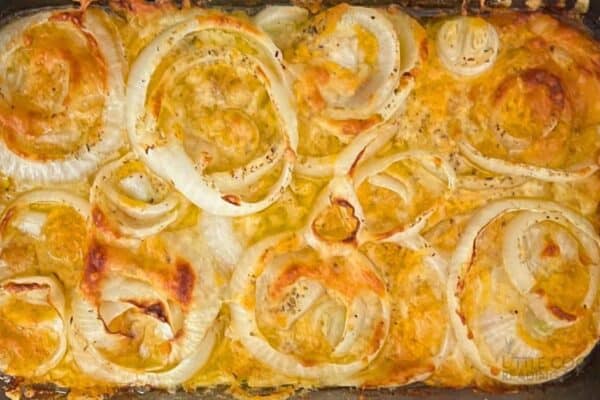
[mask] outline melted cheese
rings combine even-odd
[[[600,47],[587,36],[547,16],[536,14],[493,13],[487,20],[499,31],[501,46],[495,65],[480,76],[462,79],[449,73],[438,59],[434,44],[440,21],[416,27],[421,62],[413,72],[415,85],[402,112],[392,118],[398,131],[377,156],[415,149],[439,153],[454,161],[457,140],[467,140],[485,155],[541,166],[569,168],[596,157],[600,147]],[[453,339],[445,338],[449,324],[446,310],[444,278],[427,265],[428,250],[410,250],[394,244],[369,243],[359,248],[374,264],[380,277],[354,276],[343,260],[325,261],[312,252],[295,272],[318,282],[329,291],[354,296],[372,282],[380,284],[369,288],[390,298],[392,321],[381,351],[367,368],[342,383],[370,387],[402,385],[416,379],[438,386],[491,385],[471,364]],[[2,275],[6,264],[10,275],[55,274],[67,290],[67,308],[70,312],[70,291],[85,287],[90,300],[98,301],[97,286],[105,271],[94,271],[90,257],[96,245],[108,251],[108,267],[157,287],[171,302],[185,304],[176,291],[190,282],[173,272],[177,264],[160,234],[137,239],[133,248],[112,219],[126,218],[101,197],[89,224],[69,207],[34,204],[25,209],[5,209],[0,226]],[[27,32],[28,49],[13,54],[7,67],[15,81],[0,83],[0,133],[12,149],[33,157],[58,158],[80,144],[80,135],[93,138],[101,135],[97,117],[79,118],[84,108],[92,116],[102,108],[102,71],[93,67],[95,53],[88,49],[85,36],[64,21],[57,21],[50,32],[42,25]],[[147,102],[158,118],[161,133],[180,138],[191,157],[211,156],[210,173],[242,165],[267,149],[270,142],[281,134],[275,111],[258,79],[222,63],[193,69],[183,74],[170,74],[171,65],[199,50],[193,35],[158,67]],[[411,160],[392,164],[385,172],[412,187],[412,197],[404,198],[394,191],[366,182],[356,189],[368,225],[378,234],[404,228],[425,211],[433,211],[422,236],[446,259],[450,258],[461,232],[474,210],[499,197],[540,197],[571,206],[599,227],[600,180],[595,176],[573,183],[543,183],[532,180],[501,188],[448,190],[446,182]],[[521,375],[551,370],[556,359],[568,362],[598,336],[592,314],[576,308],[587,288],[590,275],[578,262],[564,263],[561,257],[549,273],[539,276],[536,289],[548,293],[561,309],[584,315],[572,326],[542,338],[519,319],[530,317],[515,289],[500,269],[502,221],[495,221],[481,237],[479,254],[467,275],[462,298],[466,319],[473,327],[488,308],[517,315],[516,333],[523,342],[544,355],[535,363],[505,363],[508,372]],[[345,146],[347,138],[329,135],[312,119],[327,106],[327,100],[352,95],[376,66],[377,40],[358,24],[342,34],[335,31],[341,7],[317,22],[324,42],[302,42],[294,35],[282,52],[286,62],[307,65],[291,88],[295,95],[299,119],[299,153],[314,156],[336,153]],[[69,348],[61,363],[42,377],[27,377],[30,368],[48,355],[58,338],[30,328],[55,315],[52,308],[15,301],[0,304],[0,364],[9,364],[6,373],[25,376],[25,382],[52,382],[78,390],[94,388],[98,393],[110,392],[117,386],[85,374],[77,365]],[[324,294],[288,327],[288,315],[269,308],[256,324],[275,348],[311,365],[328,360],[340,336],[338,319],[347,318],[338,298],[332,293]],[[286,375],[260,362],[232,335],[230,309],[223,306],[213,325],[217,339],[208,362],[184,384],[185,389],[218,385],[268,387],[282,385],[313,386],[319,382]],[[303,229],[318,195],[328,181],[297,176],[274,205],[256,214],[232,219],[232,227],[245,249],[275,234]],[[106,329],[127,338],[119,349],[101,353],[113,363],[145,370],[171,367],[165,357],[172,349],[159,331],[148,328],[141,306],[110,321]],[[203,11],[137,4],[134,8],[102,17],[113,21],[130,65],[153,38],[169,26]],[[174,191],[170,183],[150,174],[141,161],[131,161],[109,178],[110,184],[122,192],[125,204],[137,207],[160,201]],[[339,205],[321,213],[315,226],[331,242],[352,236],[358,217]],[[194,229],[203,212],[190,204],[161,234]],[[118,183],[137,173],[147,173],[152,192],[130,192]],[[2,205],[28,187],[1,176]],[[279,175],[276,170],[244,193],[248,199],[259,198]],[[270,293],[274,302],[285,300],[296,276],[291,271],[280,278],[281,292]],[[459,177],[490,177],[488,173],[463,162],[454,163]],[[327,39],[339,34],[356,40],[334,37],[333,44],[348,46],[339,58],[327,59]],[[337,358],[341,362],[361,358],[361,352],[372,351],[372,343],[358,343],[352,354]],[[67,126],[75,135],[44,140],[46,130]],[[488,359],[495,358],[480,329],[472,332]],[[68,190],[89,194],[91,181],[64,185]],[[347,126],[352,135],[381,121],[375,119]],[[214,45],[231,45],[236,38],[208,34]],[[245,307],[257,307],[256,293],[249,291],[244,298]],[[214,278],[220,289],[230,281],[229,271]],[[87,73],[61,81],[64,68]],[[22,212],[37,213],[29,221],[17,223],[15,218]],[[190,235],[184,242],[191,247],[204,239]],[[30,74],[16,76],[22,65],[28,65]],[[235,48],[253,52],[241,43],[235,42]],[[444,360],[435,359],[447,344]],[[35,222],[40,213],[44,215],[41,228]],[[97,238],[105,230],[114,236]],[[141,354],[142,343],[149,349]]]

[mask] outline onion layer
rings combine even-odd
[[[0,164],[3,173],[17,180],[35,183],[75,181],[93,173],[101,163],[116,152],[123,142],[121,131],[124,119],[123,57],[111,34],[100,18],[92,12],[87,12],[80,16],[65,11],[56,13],[45,12],[19,19],[3,28],[0,34],[0,92],[4,99],[0,105],[0,132],[4,133],[0,145]],[[44,48],[38,48],[23,42],[28,31],[34,29],[59,29],[78,32],[72,44],[87,47],[91,54],[84,55],[70,54],[79,50],[69,47],[61,53],[61,49],[47,47],[64,46],[64,42],[49,44],[38,44]],[[22,57],[30,58],[32,71],[15,72],[11,57]],[[95,103],[103,102],[97,139],[87,137],[96,129],[93,125]],[[78,18],[83,20],[81,26],[71,21]],[[84,82],[79,75],[83,73],[89,74]],[[35,61],[41,57],[47,61],[43,62]],[[72,127],[73,120],[80,124]]]
[[[127,102],[129,109],[127,128],[136,153],[159,175],[172,181],[175,187],[191,201],[201,208],[213,214],[232,216],[246,215],[260,211],[276,201],[290,181],[297,141],[296,119],[289,92],[284,83],[281,53],[266,35],[242,20],[219,14],[211,14],[189,19],[163,32],[143,50],[134,64],[129,77]],[[202,67],[219,64],[228,65],[255,77],[262,83],[274,108],[284,137],[282,144],[275,144],[267,153],[243,167],[214,176],[207,175],[204,171],[211,161],[210,156],[195,162],[186,152],[182,143],[171,136],[161,138],[158,130],[156,117],[146,111],[147,93],[152,75],[164,56],[189,35],[204,32],[236,36],[257,52],[256,56],[241,53],[235,49],[208,42],[204,44],[203,52],[192,60],[193,66]],[[244,201],[238,193],[224,193],[220,186],[230,189],[240,189],[252,184],[274,168],[279,159],[282,163],[280,176],[264,198],[253,202]],[[183,65],[172,66],[175,76]]]
[[[393,174],[389,174],[385,171],[395,164],[410,161],[416,161],[430,174],[444,183],[451,192],[456,187],[456,176],[453,168],[444,158],[438,155],[421,151],[407,151],[392,154],[381,158],[377,158],[367,161],[353,173],[354,187],[358,189],[364,184],[382,188],[394,193],[407,205],[415,203],[415,189],[411,180]],[[420,246],[422,241],[419,237],[419,232],[425,227],[428,217],[433,213],[434,209],[427,209],[399,229],[395,228],[382,233],[373,231],[366,222],[358,237],[360,243],[371,241],[379,241],[396,243],[413,248]]]
[[[167,249],[163,258],[144,259],[144,255],[128,253],[124,250],[93,243],[88,253],[86,269],[81,287],[75,293],[72,306],[73,318],[69,338],[74,358],[78,366],[87,374],[103,381],[121,384],[148,385],[159,387],[173,387],[192,377],[208,360],[215,342],[215,333],[212,326],[220,308],[219,288],[217,284],[211,262],[205,255],[206,250],[189,229],[173,233],[164,233],[159,236],[163,247]],[[150,264],[141,269],[143,260]]]
[[[286,375],[332,384],[354,374],[367,366],[379,352],[383,345],[389,326],[389,301],[385,286],[368,259],[358,251],[338,253],[334,249],[324,252],[312,251],[301,234],[290,233],[267,238],[247,250],[235,271],[230,284],[232,323],[234,337],[242,342],[246,348],[253,356],[273,369]],[[287,342],[290,332],[296,332],[297,341]]]
[[[524,359],[537,368],[544,366],[544,349],[531,344],[531,340],[525,340],[519,330],[526,329],[542,341],[552,340],[553,331],[559,328],[570,329],[569,325],[576,323],[571,318],[582,318],[589,315],[597,305],[598,271],[598,256],[600,240],[593,227],[586,219],[569,209],[552,202],[532,199],[509,199],[491,202],[475,213],[462,233],[451,260],[447,292],[450,318],[459,343],[463,351],[480,371],[492,378],[511,384],[529,384],[547,381],[560,376],[571,370],[594,348],[600,328],[600,321],[594,321],[595,332],[589,342],[578,344],[579,352],[570,360],[561,359],[560,365],[550,364],[551,369],[527,371],[523,374],[511,372],[495,361],[499,356],[508,366],[507,356],[511,361]],[[582,302],[578,307],[577,316],[570,316],[567,312],[552,304],[556,299],[546,298],[551,293],[543,294],[532,290],[535,281],[539,275],[535,274],[530,263],[526,262],[526,256],[534,257],[538,251],[523,248],[524,235],[532,228],[541,224],[557,224],[579,239],[580,247],[587,254],[576,258],[588,261],[577,268],[588,268],[588,286]],[[520,301],[525,301],[525,315],[508,312],[503,313],[490,308],[479,319],[478,325],[470,326],[461,304],[461,297],[467,284],[466,275],[472,267],[482,231],[500,217],[512,213],[518,215],[507,226],[503,236],[504,272],[501,267],[495,267],[491,273],[492,289],[501,287],[505,278],[523,297]],[[542,256],[555,257],[567,250],[565,243],[557,245],[552,242],[542,249]],[[482,353],[478,340],[486,342],[493,360]],[[570,246],[572,251],[580,251],[578,246]]]

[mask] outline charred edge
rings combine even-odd
[[[577,317],[574,315],[566,312],[559,307],[554,305],[552,305],[548,306],[548,308],[551,313],[559,319],[571,322],[575,321]]]
[[[241,204],[241,199],[239,196],[232,194],[228,194],[221,197],[224,201],[225,201],[236,206],[240,206]]]
[[[20,293],[26,291],[46,288],[49,286],[43,284],[35,283],[22,283],[10,282],[3,285],[4,289],[12,293]]]
[[[191,303],[192,299],[195,282],[195,276],[192,267],[188,262],[181,260],[177,260],[175,274],[173,282],[173,289],[176,297],[182,305],[187,305]]]
[[[70,22],[78,28],[83,30],[83,24],[84,10],[76,10],[74,11],[69,11],[56,13],[49,17],[49,21],[66,22]],[[82,2],[83,7],[84,2]]]
[[[95,242],[90,245],[86,259],[85,263],[84,276],[84,282],[91,286],[100,279],[102,273],[106,266],[107,256],[105,248],[98,243]]]
[[[161,321],[161,322],[168,323],[167,313],[162,304],[162,303],[158,302],[149,304],[140,303],[133,301],[128,301],[140,309],[146,314],[155,318]]]
[[[358,164],[364,155],[365,151],[366,151],[366,147],[364,147],[358,154],[352,164],[348,172],[349,176],[352,177],[353,177]]]
[[[556,76],[542,69],[535,68],[524,71],[521,75],[522,79],[527,83],[547,86],[550,92],[550,98],[556,107],[562,109],[564,106],[565,100],[564,91],[562,87],[560,79]]]

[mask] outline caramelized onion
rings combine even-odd
[[[18,180],[34,183],[75,181],[93,173],[101,163],[116,152],[123,143],[122,127],[124,119],[123,57],[121,48],[115,42],[111,33],[98,16],[91,12],[84,13],[81,17],[75,16],[83,21],[81,26],[70,21],[69,10],[60,13],[43,12],[19,19],[3,28],[0,34],[0,92],[12,108],[9,116],[0,108],[0,129],[6,132],[0,143],[0,163],[2,172]],[[24,38],[29,29],[52,29],[51,23],[61,29],[76,30],[79,37],[73,38],[73,42],[79,46],[87,46],[92,54],[84,60],[67,58],[70,50],[29,48]],[[92,129],[85,121],[95,118],[90,105],[99,101],[87,88],[81,89],[73,99],[70,92],[76,87],[96,81],[103,100],[97,139],[88,138]],[[34,52],[30,57],[43,57],[46,62],[35,64],[32,60],[32,68],[43,69],[50,77],[36,76],[40,71],[14,71],[9,58],[20,52]],[[57,121],[68,115],[68,121],[84,121],[83,126],[54,126],[53,118],[58,117]],[[25,140],[25,146],[33,146],[25,153],[7,143],[9,137],[14,141]],[[35,89],[22,87],[35,84],[27,80],[44,80],[44,86]],[[19,93],[27,89],[42,92],[33,94]],[[46,85],[53,85],[51,95],[46,93]],[[91,74],[89,80],[79,74]],[[69,44],[61,42],[58,46]],[[27,68],[21,64],[18,68]],[[20,96],[26,96],[22,102]]]
[[[363,369],[376,357],[383,345],[389,326],[390,306],[384,283],[379,277],[368,258],[356,250],[339,253],[332,248],[326,252],[312,251],[301,234],[287,233],[268,238],[247,249],[235,271],[230,284],[232,324],[234,338],[240,341],[254,357],[274,370],[288,376],[304,378],[327,384],[339,382]],[[297,330],[296,338],[313,338],[304,347],[302,342],[283,346],[276,343],[279,334],[289,337],[291,330]],[[319,349],[309,349],[319,342]]]
[[[170,233],[162,233],[160,237],[169,255],[164,260],[164,266],[155,257],[146,261],[154,264],[141,269],[142,256],[124,253],[124,249],[116,249],[92,242],[82,284],[75,292],[72,303],[73,317],[69,337],[74,360],[85,373],[101,381],[118,383],[172,388],[190,378],[205,364],[209,357],[216,339],[213,323],[221,304],[218,286],[211,261],[206,255],[206,249],[189,229]]]
[[[44,374],[54,367],[62,360],[67,348],[67,316],[65,308],[65,300],[62,287],[55,278],[47,276],[26,276],[28,277],[11,278],[0,282],[0,308],[12,299],[27,303],[36,306],[50,306],[56,314],[52,319],[41,317],[39,321],[26,321],[30,323],[35,322],[35,331],[51,331],[57,338],[56,348],[51,353],[49,357],[38,365],[27,374],[31,376],[39,376]],[[11,365],[3,365],[0,360],[0,365],[5,372],[11,372]],[[21,325],[20,330],[25,333],[33,328]],[[23,340],[31,339],[24,335]],[[23,353],[22,357],[29,357]]]
[[[297,141],[296,118],[290,95],[284,81],[281,52],[266,35],[244,21],[226,15],[212,14],[189,19],[162,32],[143,50],[134,64],[129,77],[127,102],[129,108],[127,128],[135,151],[154,171],[164,178],[171,180],[176,188],[191,201],[201,208],[213,214],[232,216],[246,215],[262,210],[277,200],[290,181]],[[205,42],[203,51],[196,57],[173,66],[175,76],[184,68],[202,67],[219,63],[230,66],[254,77],[263,85],[274,108],[284,137],[282,143],[274,144],[268,152],[240,168],[212,176],[204,171],[210,162],[210,157],[196,161],[187,154],[181,142],[172,135],[165,137],[158,131],[157,120],[146,108],[149,84],[153,74],[164,56],[189,35],[210,31],[217,35],[233,35],[256,51],[256,55],[244,54],[234,48],[221,46],[217,43]],[[280,176],[264,197],[257,201],[247,202],[241,198],[246,186],[252,184],[276,167],[280,160],[282,165]],[[225,191],[239,189],[238,193]]]

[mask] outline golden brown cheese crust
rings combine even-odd
[[[458,141],[468,139],[485,155],[547,167],[566,169],[597,157],[600,122],[600,46],[583,33],[545,14],[494,13],[487,19],[500,33],[501,48],[495,65],[477,78],[460,79],[441,66],[434,43],[440,21],[416,27],[420,64],[402,79],[416,79],[402,115],[394,117],[399,133],[379,153],[386,156],[401,150],[434,150],[452,159]],[[380,324],[371,339],[370,352],[384,344],[376,359],[348,383],[366,387],[397,386],[423,379],[434,386],[459,387],[472,385],[495,390],[497,384],[476,370],[445,331],[451,328],[447,319],[445,281],[424,262],[429,250],[413,250],[393,244],[379,243],[358,248],[371,259],[376,269],[365,268],[356,276],[332,263],[292,263],[273,281],[268,293],[274,300],[284,297],[286,288],[302,279],[313,279],[351,299],[364,289],[390,298],[392,323],[387,333]],[[534,196],[568,204],[599,227],[600,182],[596,175],[578,182],[551,183],[525,178],[524,183],[482,190],[461,187],[449,192],[445,181],[412,159],[387,170],[390,175],[415,181],[417,200],[407,205],[395,192],[379,187],[356,188],[368,222],[382,239],[403,231],[416,216],[433,209],[423,235],[444,257],[450,256],[472,211],[498,197]],[[56,218],[70,220],[69,225],[58,224],[41,251],[61,255],[68,261],[38,268],[43,272],[57,275],[67,290],[80,290],[91,301],[97,303],[103,280],[110,275],[133,276],[155,285],[184,311],[189,309],[202,279],[186,259],[172,258],[162,241],[154,236],[140,239],[134,252],[120,248],[122,235],[102,206],[93,203],[87,229],[72,211],[58,210]],[[183,385],[186,389],[217,384],[263,386],[287,384],[314,386],[314,381],[288,376],[260,362],[237,340],[230,335],[231,311],[224,306],[215,323],[218,340],[205,366]],[[247,247],[274,234],[301,229],[325,180],[297,176],[276,204],[257,214],[233,219],[233,227]],[[171,2],[113,1],[114,13],[108,16],[118,31],[130,64],[158,32],[195,12],[176,9]],[[460,317],[466,325],[474,321],[491,294],[489,266],[499,259],[497,231],[491,230],[478,243],[477,255],[458,294],[467,310]],[[333,199],[334,207],[316,218],[310,229],[347,245],[357,245],[356,209],[344,199]],[[312,65],[293,86],[300,114],[308,120],[327,106],[319,89],[335,78],[327,67]],[[95,387],[101,393],[115,388],[86,377],[68,354],[60,364],[45,375],[25,379],[29,382],[53,382],[75,388]],[[73,85],[90,85],[104,90],[105,68],[91,37],[91,57],[61,53],[74,66]],[[598,340],[592,319],[588,314],[574,329],[580,339],[574,347],[571,335],[557,333],[548,357],[573,357],[590,340]],[[0,101],[0,127],[7,143],[37,123],[38,116],[12,109]],[[2,247],[2,257],[19,275],[31,272],[35,243],[18,243],[13,247]],[[346,136],[354,137],[382,121],[378,115],[365,119],[341,120],[336,127]],[[168,319],[162,303],[138,303],[134,306],[163,323]],[[52,20],[81,31],[80,13],[56,13]],[[569,321],[586,312],[559,303],[551,307],[557,317]],[[200,210],[186,211],[167,231],[196,224]],[[4,240],[17,210],[9,206],[0,220],[0,236]],[[318,155],[339,142],[314,141],[299,143]],[[241,19],[215,14],[213,20],[235,20],[241,30],[258,31],[246,16]],[[167,96],[158,90],[148,106],[158,118]],[[459,176],[487,176],[485,171],[461,164],[456,167]],[[506,133],[526,147],[515,153],[507,149]],[[543,257],[559,257],[561,249],[550,242],[543,250]],[[317,364],[323,354],[307,354],[303,359],[305,367]],[[524,333],[529,344],[541,347],[550,345]],[[59,46],[52,41],[36,54],[43,63],[44,52]],[[360,166],[362,151],[348,172],[351,177]],[[250,308],[257,301],[254,292],[244,298]],[[547,282],[538,292],[556,289],[556,282]],[[241,203],[236,194],[223,196],[231,204]],[[572,277],[572,285],[582,285],[585,277]],[[1,335],[1,346],[11,346],[12,340]],[[295,62],[308,55],[297,48]],[[436,358],[446,344],[450,348],[441,359]],[[75,189],[87,191],[91,183],[85,182]],[[357,85],[353,82],[338,77],[343,84]],[[223,273],[223,282],[230,278],[231,271]]]

